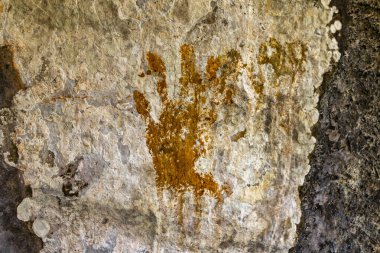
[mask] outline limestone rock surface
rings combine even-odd
[[[309,169],[308,157],[315,144],[310,128],[318,121],[317,90],[331,62],[341,57],[333,34],[342,27],[329,23],[337,9],[328,5],[330,1],[206,1],[202,0],[152,1],[85,1],[63,0],[40,1],[2,0],[1,5],[1,44],[11,45],[24,89],[19,90],[13,100],[15,133],[13,138],[18,154],[17,166],[23,173],[25,183],[31,186],[33,195],[19,205],[19,218],[33,222],[33,230],[44,242],[42,252],[287,252],[295,242],[297,224],[300,220],[298,189]]]

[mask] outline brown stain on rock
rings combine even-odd
[[[179,98],[175,100],[168,99],[166,77],[166,67],[160,56],[150,51],[147,55],[148,68],[160,79],[157,83],[157,91],[160,96],[163,106],[163,110],[157,123],[150,117],[149,108],[149,103],[141,92],[135,91],[133,95],[137,111],[145,120],[147,124],[146,137],[146,142],[152,156],[156,175],[156,185],[159,190],[168,189],[173,190],[179,198],[179,206],[183,208],[183,192],[191,190],[196,198],[196,212],[198,212],[200,199],[206,192],[217,199],[220,204],[223,200],[222,191],[227,195],[231,194],[231,190],[225,191],[216,181],[210,173],[202,174],[196,172],[195,165],[198,158],[205,154],[208,145],[204,141],[208,139],[207,133],[216,120],[216,109],[218,105],[228,104],[232,102],[235,87],[227,83],[227,79],[237,75],[240,56],[236,51],[231,51],[226,55],[209,58],[207,64],[205,78],[197,71],[194,48],[190,45],[183,45],[180,50],[181,58],[181,73]],[[220,71],[220,76],[216,73]]]
[[[262,104],[267,107],[261,112],[263,117],[264,125],[264,130],[268,136],[268,141],[265,149],[268,162],[275,169],[265,182],[261,183],[261,187],[269,187],[276,186],[279,190],[277,196],[284,196],[289,189],[289,185],[291,181],[287,175],[291,174],[296,158],[295,152],[297,139],[294,134],[298,128],[304,124],[300,116],[302,109],[300,102],[301,98],[298,90],[300,77],[305,70],[304,65],[307,51],[306,46],[299,41],[284,43],[280,43],[275,38],[270,38],[268,41],[260,45],[257,58],[258,68],[258,74],[252,78],[252,86],[258,94],[258,109]],[[290,226],[286,220],[275,231],[271,229],[263,231],[263,236],[269,236],[274,233],[281,233],[286,236],[287,230]],[[276,217],[281,213],[281,201],[277,200],[272,202],[271,216]],[[270,76],[267,80],[263,74],[267,67],[272,67],[273,73],[267,73]],[[265,188],[261,191],[266,192]]]
[[[13,98],[19,90],[24,89],[25,87],[21,79],[20,74],[14,63],[14,54],[13,50],[11,46],[6,45],[4,46],[0,46],[0,109],[5,108],[11,108],[12,106]],[[10,119],[14,120],[14,116],[11,110],[0,110],[0,127],[5,127],[8,129],[3,129],[3,133],[9,133],[14,131],[14,125],[5,123]],[[10,137],[4,139],[4,146],[6,146],[9,153],[8,158],[11,162],[17,163],[18,159],[18,151],[16,146],[12,139]],[[1,118],[8,119],[4,123]]]
[[[188,0],[179,0],[174,3],[173,12],[172,12],[174,16],[175,17],[180,21],[183,23],[187,23],[190,21],[189,12],[189,4]]]
[[[246,129],[242,130],[244,131],[240,131],[232,136],[231,135],[231,140],[234,142],[236,142],[240,139],[244,137],[246,133]]]
[[[261,66],[268,64],[272,66],[273,70],[273,79],[270,84],[273,88],[278,88],[280,84],[280,76],[290,76],[292,84],[295,82],[296,76],[304,72],[303,65],[306,59],[306,54],[307,50],[305,45],[299,41],[288,42],[283,45],[274,38],[270,38],[267,42],[263,43],[259,46],[259,53],[257,57],[258,69],[258,74],[250,74],[252,85],[257,95],[257,107],[259,110],[264,102],[264,92],[266,80]],[[278,98],[279,92],[277,91],[276,97]]]
[[[257,60],[259,65],[270,64],[274,71],[273,75],[274,75],[270,85],[273,87],[275,92],[274,97],[278,108],[277,112],[280,117],[280,121],[277,127],[281,127],[285,131],[287,135],[290,135],[293,130],[296,126],[292,115],[290,115],[286,108],[291,107],[294,111],[301,110],[294,99],[296,95],[296,87],[293,87],[296,82],[297,77],[305,71],[303,65],[306,60],[306,53],[307,51],[306,46],[299,41],[288,42],[283,45],[278,42],[275,38],[270,38],[268,42],[261,44]],[[291,79],[290,86],[292,86],[287,94],[284,94],[279,91],[279,88],[282,76],[287,76]],[[259,66],[260,70],[261,73],[261,66]]]
[[[15,94],[20,90],[25,88],[19,73],[14,63],[14,53],[11,47],[6,45],[0,47],[0,93],[3,93],[2,98],[0,101],[0,108],[6,107],[10,107],[12,105],[12,101]]]
[[[270,64],[273,68],[276,78],[277,78],[283,75],[288,75],[292,77],[292,81],[294,81],[295,75],[304,71],[303,67],[302,65],[306,58],[306,49],[305,45],[298,41],[289,43],[285,43],[284,47],[274,38],[270,38],[268,42],[261,44],[259,49],[258,64],[262,65],[265,64]]]

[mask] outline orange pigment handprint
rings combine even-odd
[[[160,79],[157,83],[157,91],[161,99],[163,108],[158,123],[151,118],[149,102],[141,92],[135,91],[133,95],[137,110],[147,123],[146,142],[152,156],[156,175],[156,185],[159,191],[169,189],[179,194],[189,190],[193,192],[195,197],[199,198],[207,192],[220,202],[223,200],[222,193],[230,194],[230,190],[218,184],[210,173],[202,174],[196,172],[195,166],[196,162],[206,151],[211,138],[206,134],[217,119],[216,111],[218,107],[232,104],[235,87],[232,80],[237,78],[240,66],[241,58],[237,51],[232,50],[225,55],[216,57],[209,57],[204,77],[197,71],[193,46],[183,45],[181,49],[181,69],[180,88],[178,99],[172,100],[168,98],[168,89],[166,81],[166,67],[159,55],[151,52],[147,54],[148,69],[147,74],[154,74]]]

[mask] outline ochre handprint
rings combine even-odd
[[[282,44],[274,38],[270,38],[267,42],[262,43],[259,47],[259,53],[257,57],[258,73],[256,74],[251,73],[250,77],[252,81],[252,85],[257,95],[257,102],[256,109],[260,109],[264,98],[264,84],[269,83],[276,91],[276,97],[279,93],[278,88],[281,84],[281,77],[287,76],[291,78],[291,83],[295,82],[296,77],[300,75],[304,70],[304,65],[306,58],[306,46],[299,41],[290,42]],[[262,67],[264,65],[271,65],[273,70],[273,77],[271,81],[265,79]]]
[[[146,55],[149,69],[146,74],[155,74],[159,79],[157,83],[157,91],[161,99],[163,108],[158,123],[151,118],[149,110],[150,104],[142,93],[135,91],[133,95],[137,111],[145,120],[147,125],[146,136],[146,142],[152,156],[156,175],[156,185],[159,191],[166,189],[170,189],[179,194],[189,190],[193,192],[195,197],[199,198],[207,192],[217,199],[219,203],[223,200],[223,191],[228,194],[229,190],[218,184],[211,174],[201,174],[196,172],[195,167],[196,162],[205,152],[209,142],[207,132],[217,119],[216,111],[219,106],[224,106],[233,103],[233,96],[235,92],[235,86],[231,80],[236,79],[240,67],[241,59],[240,55],[233,50],[222,56],[210,57],[207,63],[205,76],[201,76],[196,67],[195,56],[193,47],[189,45],[182,45],[181,50],[181,72],[179,98],[175,100],[168,99],[168,89],[166,81],[166,67],[159,55],[150,52]]]

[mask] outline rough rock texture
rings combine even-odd
[[[302,212],[302,220],[299,230],[299,240],[293,252],[380,252],[380,125],[380,28],[380,1],[348,0],[346,1],[334,1],[341,13],[336,16],[343,22],[343,28],[339,37],[340,47],[343,56],[335,69],[325,76],[323,92],[319,104],[320,118],[315,131],[317,142],[311,161],[311,169],[301,190]]]
[[[15,61],[20,77],[13,81],[17,94],[9,111],[14,117],[13,141],[18,159],[4,152],[5,162],[21,170],[26,184],[32,188],[32,195],[24,199],[17,208],[17,216],[20,220],[32,222],[31,228],[44,242],[42,252],[164,252],[198,251],[211,252],[286,252],[295,244],[296,226],[300,219],[298,189],[309,169],[308,156],[315,146],[310,128],[317,122],[318,87],[332,60],[338,61],[340,55],[334,34],[341,29],[341,22],[329,23],[337,8],[328,6],[329,2],[293,1],[161,1],[15,1],[1,1],[1,43],[14,49]],[[2,130],[1,136],[11,136]]]
[[[14,132],[14,115],[9,108],[12,104],[12,99],[18,90],[22,89],[23,87],[19,73],[14,65],[13,53],[10,47],[3,45],[0,49],[0,186],[0,253],[38,252],[42,245],[41,240],[32,233],[28,228],[28,224],[24,223],[17,219],[16,212],[17,207],[23,199],[31,194],[30,189],[24,186],[21,173],[14,166],[18,159],[17,149],[12,140],[12,136]]]

